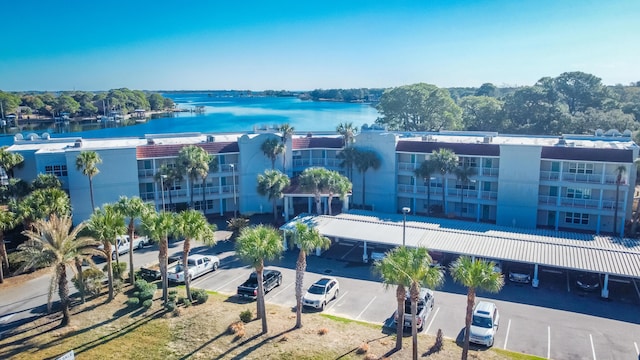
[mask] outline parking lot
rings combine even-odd
[[[638,308],[640,301],[633,282],[611,281],[610,285],[611,297],[607,300],[600,299],[599,292],[582,292],[573,287],[574,273],[541,268],[540,275],[540,286],[536,288],[523,284],[506,283],[502,291],[497,294],[478,293],[478,297],[496,302],[501,314],[501,321],[494,347],[527,353],[547,358],[570,359],[618,359],[637,358],[640,339],[640,315]],[[330,251],[319,257],[309,255],[304,289],[323,276],[334,276],[340,281],[340,296],[325,307],[325,313],[378,324],[382,327],[389,320],[396,308],[395,287],[386,288],[372,271],[372,266],[362,263],[362,246],[354,244],[343,244],[334,252]],[[424,332],[434,336],[440,328],[446,337],[461,339],[466,305],[466,288],[454,283],[448,275],[444,287],[435,291],[435,305],[425,324]],[[246,279],[253,270],[240,262],[231,251],[219,251],[218,255],[222,261],[220,270],[193,281],[195,286],[231,295],[235,294],[236,287]],[[297,252],[287,252],[282,259],[266,267],[276,268],[283,273],[283,284],[266,295],[267,302],[293,308],[295,304],[295,263]],[[247,304],[253,310],[255,303],[251,302]],[[340,254],[340,260],[335,259],[335,254]]]

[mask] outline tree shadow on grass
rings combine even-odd
[[[337,356],[336,359],[337,360],[343,359],[348,357],[351,355],[357,354],[360,347],[361,346],[359,346],[349,350],[341,355]],[[390,335],[385,335],[380,337],[372,339],[366,340],[364,343],[368,344],[377,341],[390,337]],[[386,354],[391,354],[396,353],[395,348],[393,350],[384,355],[383,357],[388,357],[389,355]]]
[[[248,347],[240,353],[233,357],[232,360],[239,360],[243,359],[257,349],[279,337],[284,335],[292,331],[296,330],[295,326],[291,328],[270,336],[260,341],[253,345]],[[249,338],[244,341],[240,342],[235,346],[224,353],[215,358],[217,359],[222,359],[226,355],[232,351],[243,346],[256,339],[264,335],[266,335],[261,332]]]

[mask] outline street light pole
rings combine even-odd
[[[402,243],[403,247],[405,246],[406,232],[406,215],[412,210],[408,207],[404,207],[402,208],[403,216],[403,239],[402,237],[403,242]]]
[[[237,209],[236,190],[235,172],[235,168],[234,164],[230,164],[231,169],[232,171],[233,191],[234,211],[234,218],[238,217],[237,216]]]

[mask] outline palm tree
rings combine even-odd
[[[183,248],[183,257],[184,277],[187,297],[192,301],[190,286],[191,279],[189,275],[188,258],[191,247],[191,240],[203,242],[208,246],[212,246],[216,244],[215,236],[216,226],[208,223],[204,215],[198,211],[192,209],[181,212],[177,215],[175,220],[175,235],[179,237],[184,237]]]
[[[34,189],[57,188],[61,188],[62,185],[59,179],[53,174],[44,174],[40,173],[32,182],[32,188]]]
[[[290,184],[290,180],[287,175],[277,170],[266,170],[263,174],[259,174],[257,180],[258,184],[257,191],[261,196],[267,196],[270,201],[272,201],[273,205],[274,222],[278,220],[277,200],[283,197],[283,191]]]
[[[24,161],[24,157],[18,153],[14,153],[7,151],[8,146],[0,147],[0,167],[5,170],[6,174],[9,179],[13,178],[14,174],[13,170],[16,166],[20,166]]]
[[[24,271],[34,266],[46,266],[52,268],[52,276],[48,296],[49,304],[53,293],[57,289],[61,304],[63,316],[61,326],[66,326],[70,324],[69,299],[69,292],[67,276],[67,267],[76,272],[74,265],[76,257],[87,257],[100,254],[100,250],[96,247],[99,243],[91,237],[79,237],[79,233],[84,229],[85,225],[83,222],[72,230],[72,221],[70,216],[59,217],[54,214],[48,220],[40,219],[34,223],[34,230],[26,230],[22,233],[29,239],[18,247],[19,258],[25,261],[20,270]]]
[[[353,147],[346,147],[335,156],[339,159],[342,160],[339,165],[340,167],[345,169],[348,178],[351,182],[353,179],[353,168],[356,162],[356,157],[358,153],[357,149]]]
[[[285,124],[281,124],[278,128],[278,129],[282,134],[281,141],[282,139],[283,149],[283,172],[286,173],[286,152],[287,142],[289,138],[291,138],[295,130],[290,124],[286,123]]]
[[[363,209],[365,206],[365,195],[366,191],[365,184],[365,175],[369,168],[376,170],[381,166],[381,160],[377,153],[373,151],[365,150],[358,150],[355,160],[355,164],[357,168],[362,175],[362,203]]]
[[[348,148],[352,146],[354,139],[358,132],[358,127],[354,126],[352,122],[347,122],[341,123],[336,127],[336,132],[343,136],[344,142],[344,148]]]
[[[468,355],[470,330],[473,309],[475,302],[476,289],[487,291],[493,293],[499,292],[502,288],[504,284],[504,280],[503,275],[499,272],[494,271],[495,266],[495,262],[476,259],[474,260],[467,256],[460,256],[450,267],[450,272],[454,281],[459,283],[467,288],[467,302],[465,322],[464,344],[463,346],[462,359],[466,360]]]
[[[295,283],[296,299],[296,328],[302,328],[302,321],[301,317],[302,313],[303,281],[306,268],[306,254],[318,248],[325,249],[329,248],[331,241],[326,237],[322,236],[316,228],[310,227],[302,223],[296,223],[295,238],[295,242],[299,248],[299,255],[296,264],[296,279]]]
[[[417,302],[420,290],[420,286],[427,286],[431,288],[435,288],[441,284],[443,280],[443,273],[441,269],[437,267],[430,267],[432,260],[426,248],[409,248],[403,246],[390,250],[381,261],[377,261],[374,266],[375,271],[382,276],[385,286],[388,287],[396,285],[397,314],[396,325],[396,352],[402,349],[403,324],[406,294],[407,288],[411,288],[410,296],[412,304],[412,334],[414,337],[414,354],[417,354],[417,330],[415,317],[417,310]]]
[[[95,151],[83,151],[76,157],[76,169],[81,172],[88,177],[89,181],[91,207],[92,211],[95,208],[93,190],[93,177],[97,175],[100,172],[97,165],[103,162],[101,158]]]
[[[322,192],[326,190],[326,186],[328,175],[328,170],[324,168],[320,167],[312,167],[305,169],[299,177],[299,182],[303,190],[306,191],[312,192],[314,195],[316,206],[317,215],[321,215],[322,212],[321,207],[321,196]]]
[[[342,200],[352,189],[352,184],[350,180],[346,177],[335,171],[328,171],[327,176],[329,176],[325,179],[327,191],[329,191],[327,204],[328,208],[328,214],[332,216],[332,202],[333,198],[337,193]]]
[[[184,179],[183,175],[180,170],[176,167],[170,167],[166,164],[162,164],[154,176],[154,180],[161,183],[164,191],[170,190],[175,182],[180,182]],[[169,202],[169,206],[171,209],[172,201],[172,195],[171,191],[168,191]]]
[[[272,165],[272,169],[275,169],[275,163],[277,156],[284,153],[285,149],[283,144],[275,138],[270,138],[262,142],[261,149],[266,157],[270,159]]]
[[[17,225],[18,221],[15,213],[9,210],[0,210],[0,284],[4,283],[4,266],[9,270],[9,265],[6,247],[4,241],[4,233],[12,229]]]
[[[129,280],[131,285],[135,283],[133,256],[133,249],[135,230],[135,220],[144,217],[147,212],[153,211],[151,204],[143,202],[139,197],[135,197],[129,198],[125,196],[121,196],[117,203],[114,206],[116,211],[129,220],[127,230],[129,238]]]
[[[40,219],[44,219],[55,213],[60,217],[71,214],[71,208],[69,196],[62,190],[58,188],[46,188],[44,189],[36,189],[20,201],[11,201],[9,206],[23,223],[25,228],[29,228],[32,223]]]
[[[263,280],[264,260],[268,261],[273,260],[280,256],[284,249],[282,238],[276,229],[262,225],[244,228],[237,239],[236,244],[236,255],[244,261],[249,263],[256,271],[258,283],[257,304],[257,317],[262,320],[262,334],[267,333],[268,330],[265,307]]]
[[[422,162],[420,166],[414,171],[416,177],[423,178],[427,185],[427,214],[430,215],[431,211],[430,198],[431,188],[430,190],[431,184],[431,177],[434,172],[436,172],[436,167],[434,161],[429,159]]]
[[[193,194],[193,187],[196,179],[201,178],[204,180],[209,170],[209,165],[212,161],[212,157],[207,151],[200,147],[193,145],[182,147],[178,155],[177,164],[179,171],[187,176],[188,186],[190,193],[190,203],[189,208],[194,209]]]
[[[624,184],[624,176],[626,173],[626,168],[624,165],[620,165],[615,169],[616,175],[616,194],[614,208],[614,223],[613,227],[614,231],[613,230],[614,235],[618,234],[617,222],[618,218],[618,211],[619,191],[620,185]]]
[[[159,249],[158,258],[162,281],[163,295],[163,300],[165,304],[168,302],[168,279],[167,275],[168,263],[168,239],[175,231],[176,214],[170,212],[162,211],[160,212],[150,212],[145,214],[142,219],[142,228],[144,233],[150,238],[158,241],[159,245]]]
[[[115,209],[114,205],[110,204],[105,204],[103,208],[94,210],[88,222],[87,227],[95,239],[101,242],[104,247],[103,252],[107,261],[107,265],[109,289],[108,302],[114,299],[114,292],[112,260],[112,245],[117,245],[117,237],[126,232],[125,217]],[[118,254],[117,248],[115,253]]]
[[[460,217],[463,217],[463,207],[464,191],[465,187],[469,188],[468,187],[469,182],[471,181],[471,177],[476,175],[477,173],[476,169],[465,164],[454,169],[454,172],[457,178],[461,185],[460,188],[461,193],[460,200]]]
[[[431,155],[430,158],[435,164],[436,171],[440,173],[442,181],[442,208],[445,215],[447,211],[446,200],[446,191],[445,187],[446,181],[446,175],[451,172],[456,168],[458,161],[458,156],[452,151],[448,149],[441,148],[436,151],[434,150]]]

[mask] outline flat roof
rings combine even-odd
[[[471,255],[499,260],[511,261],[630,277],[640,278],[640,241],[636,239],[621,238],[591,234],[537,229],[525,229],[502,227],[490,224],[447,219],[414,216],[408,215],[406,219],[406,230],[405,241],[407,246],[418,247],[425,247],[431,250],[466,255]],[[284,230],[293,230],[297,221],[316,227],[323,236],[395,246],[402,245],[403,227],[403,214],[388,214],[354,210],[334,216],[301,214],[280,228]]]

